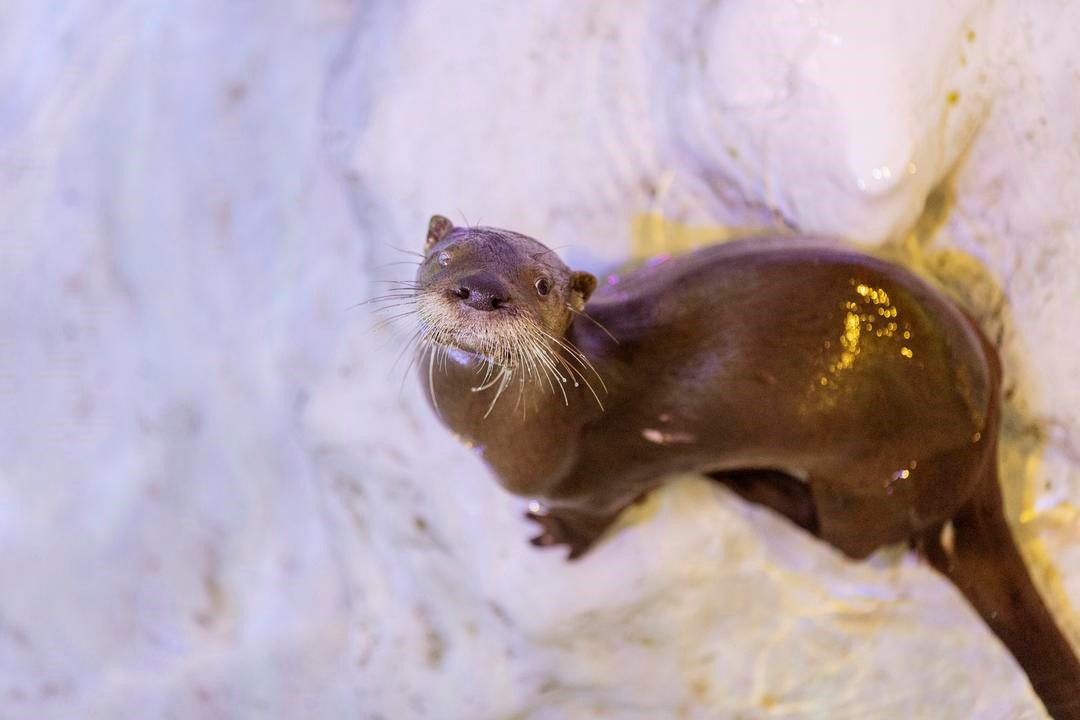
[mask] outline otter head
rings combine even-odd
[[[531,362],[529,358],[550,357],[566,345],[563,336],[596,287],[596,279],[588,273],[571,271],[554,252],[532,238],[514,232],[484,227],[455,228],[447,218],[436,215],[430,220],[423,261],[416,277],[417,311],[424,339],[437,346],[457,348],[480,356],[492,364],[511,368]]]

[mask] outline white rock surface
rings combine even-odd
[[[1013,397],[1006,422],[1005,469],[1018,530],[1061,618],[1076,630],[1080,590],[1080,398],[1078,350],[1080,134],[1073,41],[1080,29],[1080,5],[1016,0],[785,2],[778,0],[481,3],[407,2],[182,3],[89,0],[0,6],[0,438],[0,718],[563,718],[1042,717],[1042,711],[1012,660],[950,587],[899,549],[853,565],[773,517],[691,477],[673,484],[579,565],[529,548],[521,508],[436,421],[395,359],[407,329],[370,332],[370,317],[348,306],[379,291],[375,279],[409,276],[393,246],[415,249],[432,211],[523,230],[559,247],[572,263],[599,273],[643,248],[632,221],[650,212],[680,223],[735,227],[781,224],[893,247],[906,261],[938,276],[1002,336]]]

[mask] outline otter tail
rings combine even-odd
[[[952,542],[943,542],[941,532],[927,539],[925,550],[929,561],[958,588],[1010,651],[1026,673],[1033,688],[1054,720],[1080,720],[1080,661],[1035,587],[1005,519],[996,469],[997,453],[990,452],[987,471],[975,496],[952,520]]]

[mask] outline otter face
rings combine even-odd
[[[571,271],[554,252],[532,238],[517,233],[485,227],[455,228],[448,219],[437,215],[431,218],[423,260],[416,276],[417,310],[423,336],[428,342],[445,347],[455,347],[476,354],[497,365],[511,368],[532,362],[541,362],[559,346],[576,313],[582,311],[597,282],[589,273]]]

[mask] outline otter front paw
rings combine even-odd
[[[541,533],[530,539],[530,543],[537,547],[546,547],[565,545],[569,548],[567,560],[574,560],[582,556],[594,545],[610,522],[599,522],[557,511],[549,511],[536,507],[531,507],[525,514],[525,518],[540,525]]]
[[[524,514],[525,518],[538,524],[542,533],[529,539],[530,543],[538,547],[545,547],[569,543],[564,527],[557,517],[542,511],[537,511],[530,509]]]

